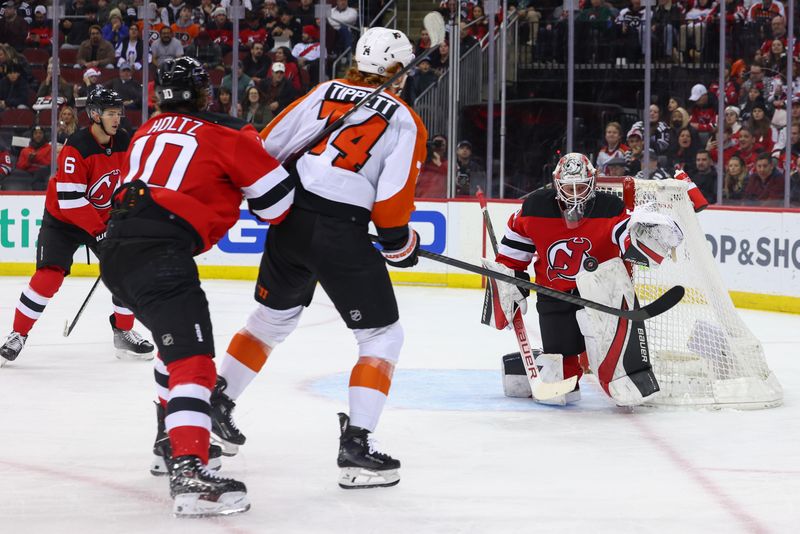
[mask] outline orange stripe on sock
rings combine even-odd
[[[351,387],[364,387],[378,390],[387,396],[390,389],[394,366],[391,362],[383,359],[372,357],[360,357],[351,374],[349,385]]]
[[[258,373],[265,363],[271,351],[270,347],[266,345],[247,333],[240,331],[232,339],[227,350],[228,354],[241,363],[253,371]]]

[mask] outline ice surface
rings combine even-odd
[[[336,485],[337,411],[346,410],[346,378],[355,360],[355,342],[321,289],[294,335],[272,355],[262,373],[241,398],[235,415],[248,440],[238,456],[224,461],[223,471],[246,481],[253,509],[240,516],[208,520],[174,520],[166,480],[149,475],[150,450],[155,432],[152,367],[148,362],[122,362],[114,359],[108,318],[112,306],[106,288],[98,291],[69,339],[61,337],[64,321],[73,317],[93,281],[86,278],[68,278],[39,321],[19,359],[0,370],[0,532],[148,533],[201,532],[241,533],[602,532],[798,532],[800,485],[800,316],[742,310],[741,314],[766,347],[768,362],[785,389],[785,406],[773,410],[700,412],[645,409],[634,413],[614,407],[590,376],[582,382],[583,399],[578,406],[555,408],[503,397],[499,376],[500,355],[516,350],[512,332],[497,332],[479,324],[481,291],[401,286],[397,289],[406,341],[387,406],[377,432],[382,448],[403,462],[401,483],[392,489],[344,491]],[[211,305],[217,349],[220,354],[253,307],[251,282],[209,281],[204,283]],[[17,298],[28,279],[0,277],[0,334],[9,332]],[[533,309],[525,318],[533,334],[538,330]]]

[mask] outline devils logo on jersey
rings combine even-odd
[[[572,237],[574,238],[560,240],[553,243],[547,250],[547,258],[548,262],[547,275],[550,281],[552,281],[558,278],[574,281],[582,266],[593,266],[596,268],[597,260],[588,254],[592,247],[590,239],[582,237]]]
[[[98,179],[87,192],[87,197],[90,203],[95,207],[99,209],[110,208],[112,201],[112,196],[119,182],[120,171],[116,169],[105,174]]]

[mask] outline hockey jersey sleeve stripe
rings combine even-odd
[[[85,197],[81,196],[80,198],[72,199],[59,199],[58,202],[59,208],[63,210],[74,209],[90,205],[88,201]]]
[[[73,200],[81,198],[85,196],[83,192],[72,191],[70,192],[58,192],[56,197],[60,200]]]
[[[250,206],[254,214],[263,219],[273,223],[280,221],[288,211],[292,204],[294,199],[294,190],[292,189],[278,201],[270,204],[264,208],[255,208],[251,203]]]
[[[526,251],[511,247],[506,244],[505,238],[500,244],[498,248],[498,254],[513,259],[517,261],[522,262],[526,265],[532,261],[533,256],[533,252]]]
[[[506,243],[507,245],[520,250],[531,252],[536,252],[536,247],[531,239],[523,236],[510,228],[507,228],[504,236],[501,241]]]
[[[87,184],[83,183],[63,182],[58,181],[56,184],[56,191],[60,193],[63,192],[78,192],[85,193],[87,190]]]
[[[254,201],[268,195],[275,190],[280,188],[283,193],[294,187],[293,184],[289,187],[286,186],[290,184],[289,174],[283,166],[278,166],[259,179],[249,186],[243,187],[242,190],[249,201]],[[281,198],[283,194],[279,194],[274,200]]]

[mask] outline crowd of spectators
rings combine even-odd
[[[238,84],[237,105],[234,113],[260,130],[297,98],[303,95],[318,82],[320,54],[320,19],[315,16],[315,0],[243,0],[244,12],[239,34],[239,58],[232,57],[234,35],[230,0],[160,0],[149,3],[149,33],[144,37],[144,21],[138,18],[141,0],[65,0],[65,16],[59,19],[59,95],[58,148],[77,127],[88,123],[82,110],[83,100],[98,84],[114,89],[122,96],[128,116],[127,127],[133,130],[139,125],[143,104],[152,112],[155,69],[168,58],[190,55],[199,59],[210,72],[212,81],[212,109],[231,114],[234,71]],[[12,163],[0,165],[0,178],[13,173],[27,177],[31,188],[41,189],[48,181],[39,176],[46,172],[36,165],[50,164],[50,120],[38,119],[45,100],[50,99],[53,90],[51,1],[45,0],[7,0],[0,5],[0,126],[4,127],[0,141],[0,160],[10,156]],[[328,59],[351,50],[359,31],[358,1],[334,0],[326,21]],[[9,141],[28,120],[26,136],[31,143],[17,154]],[[148,100],[142,103],[142,70],[149,69]],[[384,0],[367,2],[369,13],[377,13]],[[4,114],[10,109],[27,110],[28,115]],[[149,57],[144,57],[143,41],[149,38]],[[23,117],[15,123],[9,117]]]

